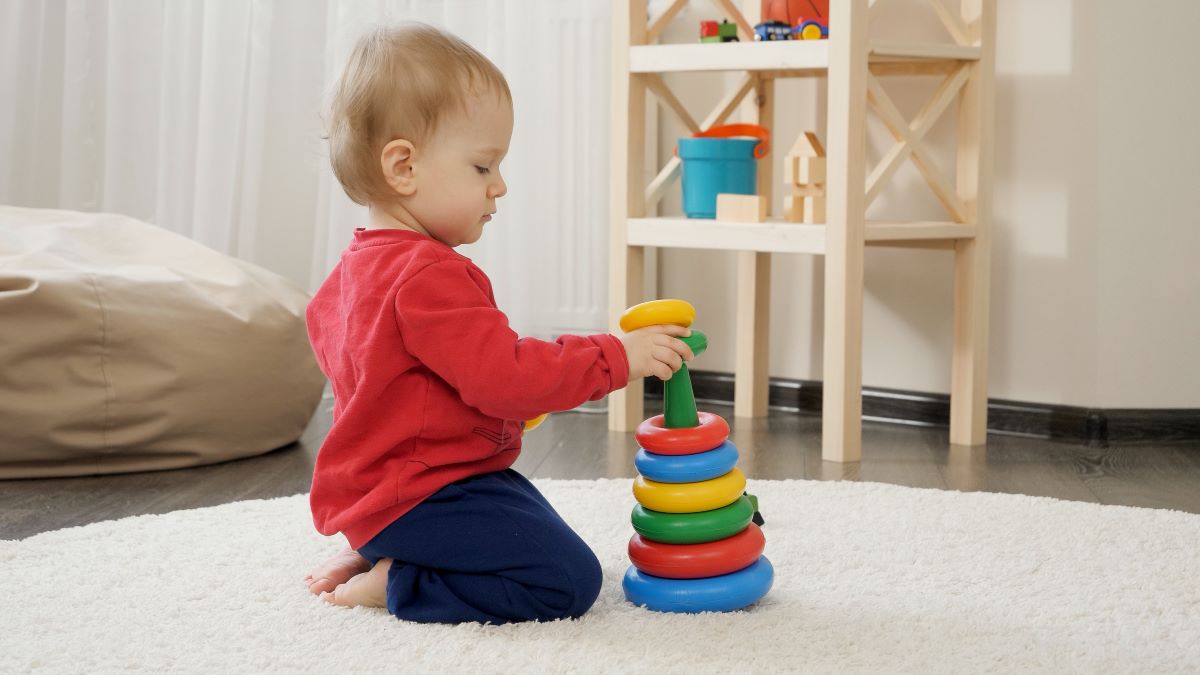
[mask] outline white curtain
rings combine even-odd
[[[124,213],[176,231],[218,250],[254,262],[315,290],[366,213],[343,195],[328,167],[319,116],[327,89],[337,75],[354,40],[368,25],[412,19],[434,24],[456,33],[491,58],[508,76],[515,100],[516,127],[505,171],[510,190],[481,242],[459,250],[475,260],[492,278],[500,305],[523,334],[540,334],[603,329],[605,323],[610,39],[608,0],[253,0],[8,0],[0,4],[0,202],[29,206]]]

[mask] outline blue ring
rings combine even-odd
[[[655,611],[683,613],[696,613],[708,611],[731,611],[743,608],[762,598],[771,588],[773,580],[773,568],[766,556],[760,556],[756,562],[741,570],[725,575],[696,579],[670,579],[649,575],[631,566],[624,575],[623,586],[626,599],[636,605],[643,606]]]
[[[739,456],[736,446],[727,440],[710,451],[687,455],[667,455],[652,453],[640,447],[635,457],[635,463],[638,473],[653,481],[669,483],[679,483],[700,482],[721,476],[732,470],[736,464]]]

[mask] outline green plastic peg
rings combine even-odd
[[[700,425],[689,371],[685,363],[664,385],[664,428],[691,428]],[[693,329],[689,337],[679,338],[689,346],[696,357],[707,349],[708,343],[707,337],[703,332]]]

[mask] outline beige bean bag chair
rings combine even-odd
[[[221,254],[161,228],[123,216],[0,206],[0,478],[84,475],[190,467],[263,453],[297,440],[318,405],[325,381],[311,354],[303,319],[309,295],[273,273]]]

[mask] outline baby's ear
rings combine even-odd
[[[383,149],[380,159],[384,178],[388,185],[400,196],[410,196],[415,192],[416,186],[413,177],[413,160],[415,152],[415,147],[410,141],[403,139],[397,139],[388,143]]]

